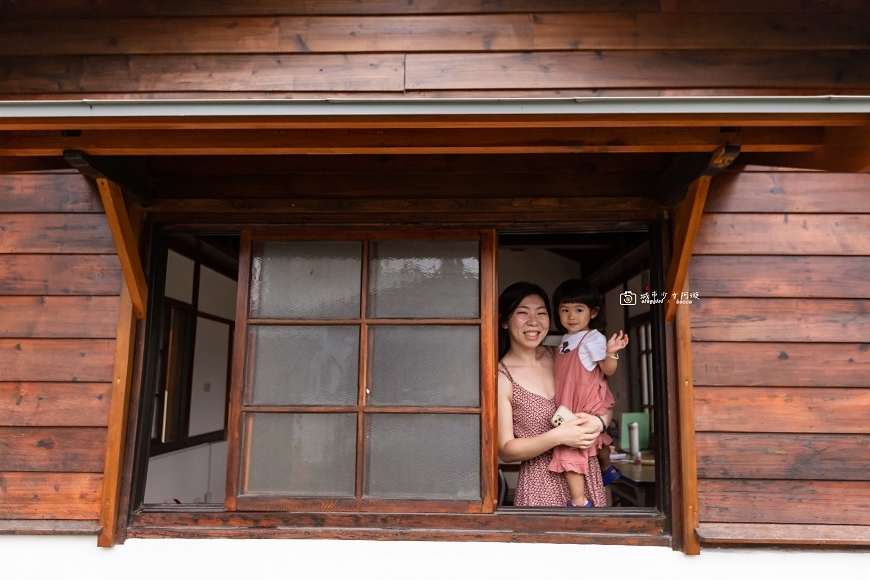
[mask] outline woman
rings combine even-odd
[[[592,415],[580,414],[576,420],[551,429],[550,420],[556,410],[554,372],[552,350],[541,345],[550,326],[549,300],[545,292],[537,285],[521,282],[509,286],[499,297],[498,447],[500,460],[507,462],[521,461],[514,506],[566,506],[570,498],[563,474],[550,472],[548,468],[554,446],[563,445],[583,449],[590,447],[602,430],[602,422]],[[590,468],[586,484],[596,508],[605,506],[600,468],[594,455],[590,456]],[[613,416],[611,410],[603,418],[607,424]]]

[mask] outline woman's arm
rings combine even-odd
[[[601,431],[600,421],[596,417],[588,415],[563,424],[538,436],[527,438],[518,438],[514,437],[511,400],[512,388],[510,381],[499,373],[498,382],[498,449],[500,460],[507,462],[522,461],[536,457],[558,445],[565,445],[582,449],[590,447]],[[610,410],[605,418],[609,422]]]

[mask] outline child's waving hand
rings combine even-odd
[[[628,335],[621,330],[617,333],[614,333],[607,342],[606,349],[607,354],[614,354],[626,347],[629,341]]]

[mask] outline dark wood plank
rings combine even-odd
[[[405,61],[406,73],[405,85],[408,90],[585,88],[589,87],[610,88],[671,87],[676,88],[701,87],[764,87],[774,88],[805,87],[866,87],[870,82],[870,57],[861,51],[828,51],[820,52],[798,51],[593,51],[526,53],[481,53],[458,56],[450,53],[408,54]]]
[[[106,448],[106,429],[86,427],[0,427],[0,471],[77,472],[102,473]]]
[[[681,475],[680,479],[682,502],[680,509],[682,516],[682,544],[686,555],[700,555],[700,546],[698,540],[694,533],[699,521],[698,500],[698,477],[696,459],[695,423],[693,398],[694,384],[692,363],[691,318],[689,306],[681,303],[675,310],[675,324],[677,364],[677,388],[679,405],[678,412]],[[688,281],[684,277],[677,290],[684,291],[688,288]],[[709,177],[704,186],[704,194],[709,183]]]
[[[94,535],[100,532],[99,522],[95,520],[24,520],[2,519],[0,523],[0,535],[8,534],[13,535]]]
[[[870,282],[870,260],[866,257],[810,257],[788,256],[694,256],[690,268],[691,291],[698,291],[701,299],[714,297],[840,298],[867,299],[867,289]]]
[[[699,480],[699,493],[702,522],[825,524],[860,525],[870,525],[870,505],[867,501],[867,482],[818,481],[740,480],[723,479],[717,480]]]
[[[694,254],[789,255],[824,255],[865,256],[870,255],[870,214],[823,214],[819,215],[803,214],[799,215],[779,214],[728,214],[708,213],[703,216],[694,248]]]
[[[193,91],[274,91],[403,91],[404,59],[402,55],[380,54],[346,55],[279,55],[112,56],[60,57],[1,57],[0,63],[5,73],[0,80],[0,92],[33,93],[95,92],[104,93],[162,91],[180,92]]]
[[[0,53],[13,55],[267,53],[321,52],[332,53],[385,52],[525,51],[594,49],[599,50],[722,49],[860,49],[869,47],[867,21],[851,13],[832,14],[823,19],[807,13],[772,14],[762,19],[750,19],[738,14],[613,12],[609,13],[541,13],[428,15],[252,17],[52,19],[10,20],[0,23]]]
[[[765,14],[770,12],[797,11],[805,11],[819,13],[842,10],[867,10],[867,4],[859,0],[768,0],[764,2],[757,2],[753,0],[731,0],[725,3],[712,3],[705,0],[660,0],[661,10],[665,12],[703,12],[726,13],[752,13]]]
[[[742,343],[707,342],[693,344],[693,368],[696,385],[717,386],[741,385],[746,386],[870,387],[870,343],[833,344],[829,343],[808,344],[802,343]]]
[[[706,152],[728,143],[740,146],[742,151],[812,151],[824,143],[824,128],[789,126],[784,127],[748,127],[737,133],[722,133],[717,127],[693,127],[588,128],[580,132],[575,128],[528,128],[522,129],[486,128],[360,130],[329,129],[315,130],[286,129],[282,131],[259,129],[213,130],[191,129],[183,131],[163,130],[135,131],[89,130],[74,138],[64,137],[59,131],[6,131],[0,146],[0,154],[53,155],[75,146],[96,155],[123,155],[146,154],[157,155],[368,154],[411,154],[600,153]]]
[[[870,301],[861,300],[750,299],[746,298],[709,298],[692,301],[692,341],[717,341],[802,342],[858,342],[870,338]]]
[[[697,531],[701,541],[718,544],[763,544],[798,545],[810,547],[815,546],[870,546],[870,528],[863,526],[785,524],[721,524],[705,523],[700,525]]]
[[[695,421],[697,432],[711,431],[768,433],[870,434],[870,390],[857,388],[748,387],[695,387]]]
[[[98,213],[103,211],[95,186],[76,172],[75,174],[58,173],[52,174],[13,174],[0,176],[0,211],[5,212],[31,213],[40,212],[75,213],[81,212]]]
[[[103,427],[107,425],[109,403],[110,383],[20,383],[0,382],[0,425],[17,426],[66,426]]]
[[[410,2],[403,0],[303,0],[288,2],[280,0],[146,0],[133,3],[119,3],[108,0],[50,0],[36,7],[26,2],[6,3],[0,6],[0,14],[18,17],[43,18],[119,17],[123,16],[140,17],[172,15],[177,16],[310,15],[416,14],[468,13],[563,12],[660,11],[659,0],[539,0],[532,2],[525,0],[500,0],[496,2],[489,0],[417,0]],[[795,0],[784,7],[796,10]]]
[[[116,252],[105,216],[100,214],[4,214],[3,223],[0,227],[0,252],[5,253],[108,254]]]
[[[110,296],[0,296],[0,337],[9,338],[115,338],[115,323],[118,311],[118,298]]]
[[[711,185],[706,208],[711,213],[739,212],[746,213],[870,213],[870,175],[858,173],[852,174],[835,174],[820,172],[750,172],[740,173],[726,172],[718,176]],[[800,216],[791,216],[796,219]]]
[[[0,366],[3,370],[3,378],[7,381],[59,381],[106,382],[111,380],[114,349],[114,340],[100,339],[0,339]]]
[[[121,275],[118,258],[114,255],[0,255],[0,294],[13,295],[100,295],[117,296],[119,292]]]
[[[97,518],[99,508],[102,474],[74,473],[46,473],[6,472],[0,474],[0,519],[32,519],[93,520]]]
[[[866,467],[870,462],[870,436],[813,434],[727,433],[698,433],[696,439],[698,478],[753,479],[792,479],[869,481],[870,473]]]

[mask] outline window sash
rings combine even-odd
[[[226,510],[255,511],[315,511],[487,513],[493,512],[496,504],[496,465],[497,461],[495,403],[496,370],[495,311],[495,277],[496,233],[492,230],[477,231],[401,232],[360,231],[332,232],[316,231],[288,233],[242,231],[237,298],[230,410],[228,425],[228,482],[224,506]],[[479,447],[480,451],[480,500],[425,499],[369,499],[362,497],[364,444],[363,437],[365,418],[379,413],[434,414],[472,414],[480,417]],[[354,498],[310,498],[258,493],[241,494],[242,478],[248,453],[244,429],[245,415],[253,412],[284,413],[357,413],[356,481]],[[364,385],[367,377],[369,326],[405,326],[478,326],[480,334],[479,382],[480,386],[479,405],[462,407],[389,405],[366,406]],[[247,365],[251,359],[246,347],[248,327],[273,325],[298,326],[359,326],[359,357],[358,398],[356,405],[251,405]],[[368,254],[370,241],[386,240],[464,240],[479,241],[479,318],[413,319],[368,317],[367,301]],[[291,319],[250,317],[249,308],[253,243],[258,241],[363,240],[360,319]]]

